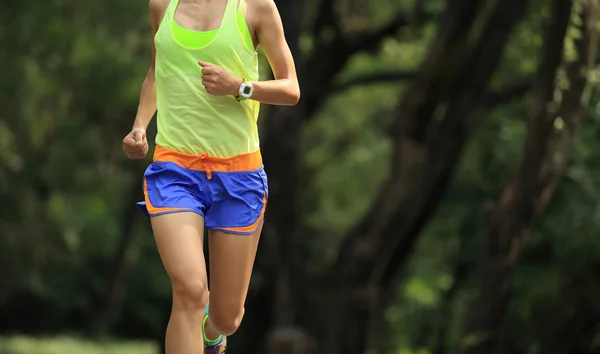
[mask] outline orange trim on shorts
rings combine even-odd
[[[264,193],[263,202],[263,207],[260,215],[254,223],[248,226],[244,227],[223,227],[215,228],[218,230],[228,232],[226,231],[232,232],[247,233],[255,231],[258,227],[262,221],[266,210],[267,199],[266,192]]]
[[[176,212],[191,211],[191,209],[187,208],[158,208],[153,206],[149,199],[146,179],[144,178],[143,184],[146,207],[147,210],[150,215],[152,215],[164,213]]]
[[[199,155],[194,155],[186,154],[168,149],[157,145],[155,149],[153,160],[155,162],[171,162],[190,170],[206,171],[209,180],[211,177],[211,172],[239,172],[257,170],[263,165],[262,158],[260,150],[246,154],[242,154],[227,158],[209,156],[207,153]]]

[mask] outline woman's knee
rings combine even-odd
[[[209,299],[208,288],[205,280],[198,279],[187,279],[183,280],[172,280],[173,298],[173,304],[174,308],[180,309],[193,312],[199,311],[204,311]]]
[[[242,321],[245,311],[244,307],[237,305],[223,306],[210,306],[209,316],[214,326],[221,331],[224,335],[230,335],[237,331]]]

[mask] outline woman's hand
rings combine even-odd
[[[198,63],[202,68],[202,83],[208,93],[212,95],[221,96],[229,95],[238,96],[240,86],[243,82],[242,78],[237,78],[219,66],[211,63],[199,61]]]
[[[132,159],[144,159],[148,151],[148,145],[146,137],[146,130],[142,128],[133,128],[131,132],[123,139],[123,148],[128,157]]]

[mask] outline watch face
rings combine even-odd
[[[243,90],[243,94],[248,95],[251,93],[252,89],[250,86],[244,86]]]

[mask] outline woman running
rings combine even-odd
[[[294,62],[285,38],[280,16],[273,0],[149,0],[153,41],[152,62],[141,90],[139,107],[132,130],[123,140],[123,148],[129,158],[143,159],[148,151],[146,129],[156,110],[158,131],[153,161],[144,174],[143,187],[146,201],[139,204],[150,217],[156,243],[164,266],[172,282],[173,304],[166,336],[166,350],[168,354],[225,353],[226,337],[237,330],[244,314],[244,306],[263,222],[268,193],[267,178],[263,168],[256,122],[260,103],[276,105],[296,105],[300,95]],[[274,74],[275,80],[259,81],[257,48],[260,43]],[[203,246],[204,227],[208,228],[211,281],[209,294]]]

